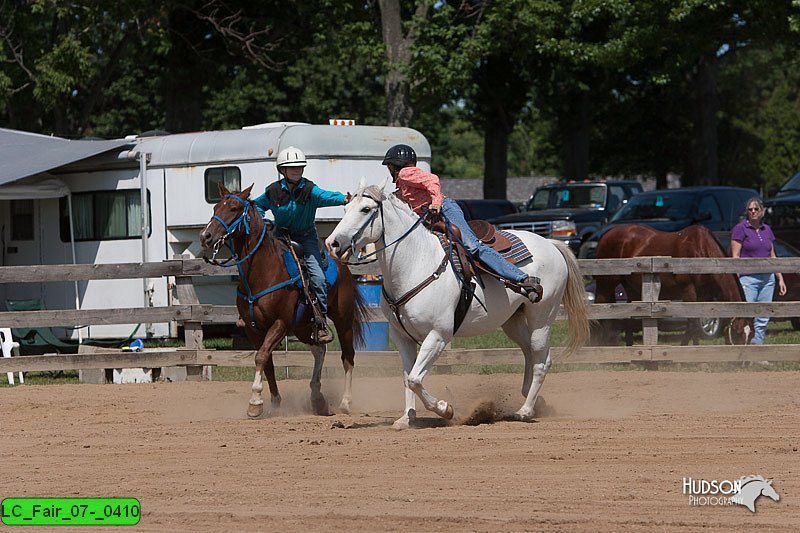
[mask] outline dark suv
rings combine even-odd
[[[765,221],[772,229],[775,235],[796,248],[800,248],[800,171],[783,184],[779,190],[769,199],[764,202],[766,210]]]
[[[605,232],[613,226],[625,224],[643,224],[662,231],[678,231],[694,223],[700,223],[713,231],[729,231],[741,218],[744,213],[747,200],[758,194],[754,189],[722,186],[703,186],[660,190],[642,193],[636,196],[614,215],[608,225],[597,232],[581,247],[579,258],[593,258],[597,243]]]
[[[527,202],[525,211],[493,219],[492,222],[501,229],[527,230],[545,237],[565,241],[576,254],[585,240],[604,225],[629,199],[643,190],[639,181],[627,180],[625,181],[602,181],[564,182],[547,185],[537,189]]]

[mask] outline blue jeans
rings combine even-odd
[[[310,229],[302,231],[288,231],[290,237],[301,245],[307,268],[308,276],[311,288],[316,298],[323,317],[327,314],[327,284],[322,267],[322,259],[317,231],[315,227],[311,227]]]
[[[478,258],[492,271],[503,278],[518,283],[524,281],[528,275],[505,259],[500,253],[481,242],[469,226],[459,205],[453,199],[445,198],[442,207],[442,213],[451,223],[460,229],[463,243],[465,247],[471,255]]]
[[[763,273],[761,274],[753,274],[741,275],[740,279],[745,295],[747,302],[772,302],[775,284],[775,276],[771,273]],[[755,334],[751,344],[763,344],[769,317],[756,317],[754,320]]]

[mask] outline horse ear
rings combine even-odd
[[[249,198],[250,196],[251,191],[254,185],[255,184],[252,184],[244,190],[241,194],[243,198]]]
[[[385,191],[385,189],[389,181],[389,177],[385,178],[378,184],[378,188],[382,191]]]
[[[358,190],[362,190],[367,186],[366,181],[366,177],[364,176],[363,175],[360,179],[358,186]]]
[[[218,189],[220,196],[224,198],[226,196],[230,194],[230,192],[225,186],[223,182],[224,181],[219,181],[218,184]]]

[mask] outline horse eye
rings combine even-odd
[[[369,207],[363,207],[361,210],[362,213],[367,214],[371,211],[371,208]]]

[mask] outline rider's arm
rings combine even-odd
[[[315,185],[311,192],[311,196],[316,206],[320,207],[339,206],[345,204],[345,196],[343,193],[336,191],[327,191]]]
[[[272,205],[268,198],[266,194],[262,194],[262,195],[253,200],[253,202],[262,218],[266,217],[265,216],[267,211],[272,209]]]

